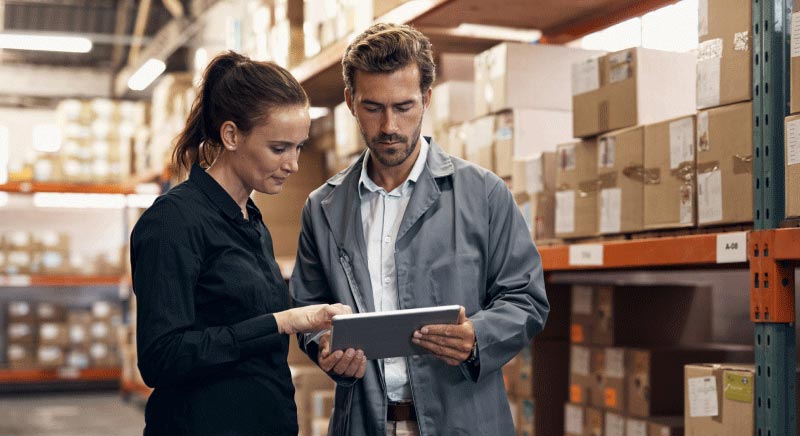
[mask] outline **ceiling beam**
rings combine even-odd
[[[116,13],[115,31],[114,32],[115,36],[125,36],[128,32],[129,15],[133,6],[133,0],[121,0],[118,5]],[[111,65],[112,71],[117,71],[122,65],[125,48],[123,44],[115,44],[112,50]]]
[[[173,18],[182,18],[185,14],[183,5],[180,0],[162,0],[162,3],[167,10],[172,14]]]
[[[151,0],[142,0],[138,8],[133,34],[134,38],[143,36],[146,29],[150,10]],[[128,64],[138,61],[142,44],[135,43],[132,44],[128,54]]]

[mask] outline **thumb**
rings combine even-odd
[[[459,315],[458,317],[457,324],[462,324],[466,322],[468,320],[465,314],[465,308],[462,306],[460,309]]]

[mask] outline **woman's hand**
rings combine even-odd
[[[331,305],[325,304],[314,305],[296,308],[280,312],[274,314],[278,327],[280,333],[287,334],[306,333],[320,331],[330,328],[332,316],[340,314],[348,314],[352,313],[352,309],[348,306],[339,303]]]

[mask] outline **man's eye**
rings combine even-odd
[[[286,148],[284,147],[272,147],[272,151],[277,154],[281,154],[286,151]]]
[[[403,112],[407,112],[412,108],[409,106],[402,106],[397,108],[398,112],[405,113]]]
[[[375,113],[379,112],[380,108],[374,107],[366,107],[366,111],[370,113]]]

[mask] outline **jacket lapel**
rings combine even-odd
[[[363,301],[363,307],[357,307],[357,311],[371,312],[375,311],[370,279],[366,257],[366,245],[361,221],[360,204],[360,199],[358,191],[358,182],[364,155],[347,170],[328,181],[335,186],[327,197],[321,201],[321,206],[326,220],[339,250],[345,252],[349,258],[354,281],[350,285],[350,289],[356,302]]]

